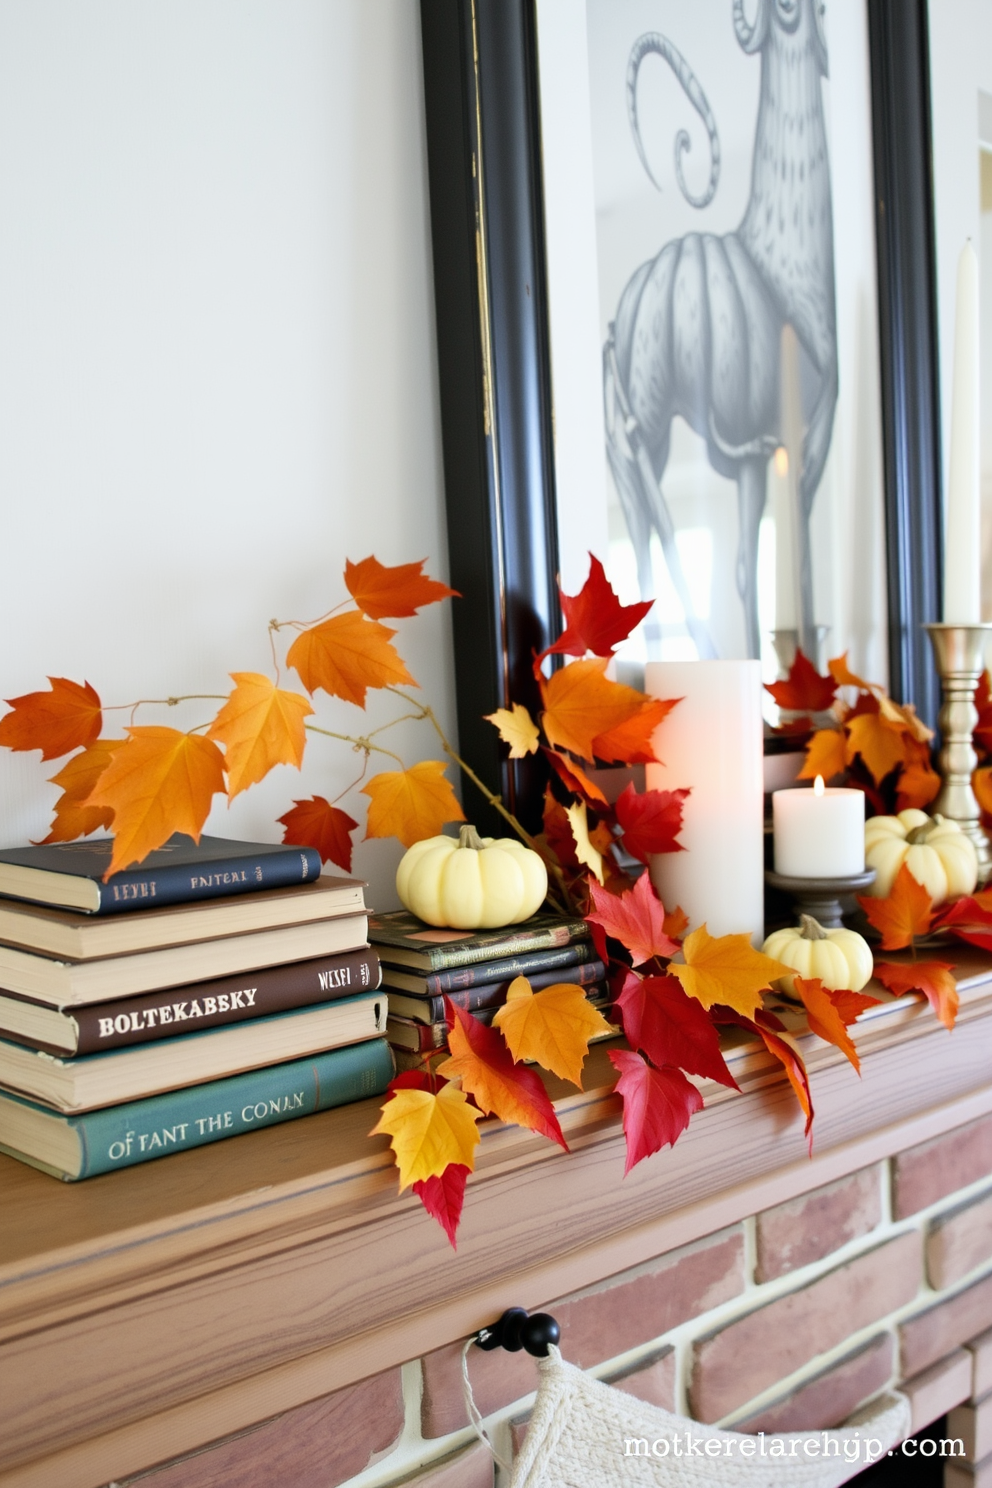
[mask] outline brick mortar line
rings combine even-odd
[[[894,1369],[885,1389],[896,1388],[899,1380],[898,1326],[940,1300],[949,1300],[992,1272],[992,1259],[975,1269],[953,1286],[938,1292],[929,1285],[925,1269],[925,1244],[931,1220],[992,1192],[992,1179],[987,1175],[903,1219],[893,1219],[894,1159],[885,1157],[879,1164],[882,1218],[876,1227],[814,1262],[766,1282],[756,1282],[757,1215],[742,1219],[744,1285],[741,1294],[661,1334],[586,1370],[595,1379],[629,1370],[668,1344],[675,1350],[675,1411],[688,1415],[688,1387],[694,1341],[794,1291],[803,1291],[822,1277],[903,1234],[919,1230],[924,1248],[924,1261],[919,1290],[911,1302],[851,1335],[721,1419],[717,1424],[723,1430],[797,1389],[884,1332],[893,1338]],[[392,1452],[342,1484],[340,1488],[393,1488],[397,1478],[438,1462],[478,1439],[470,1426],[443,1437],[424,1440],[420,1431],[421,1362],[419,1358],[404,1365],[405,1426]],[[485,1428],[502,1455],[508,1455],[511,1421],[533,1409],[535,1390],[485,1417]],[[415,1401],[407,1373],[415,1370]]]

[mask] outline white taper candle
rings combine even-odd
[[[981,589],[979,366],[979,279],[977,255],[969,239],[960,253],[958,268],[949,470],[946,504],[943,621],[959,624],[975,624],[981,622]]]

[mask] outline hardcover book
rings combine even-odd
[[[443,1018],[429,1024],[410,1018],[394,1014],[391,1003],[386,1028],[387,1039],[394,1048],[424,1053],[442,1048],[446,1045],[449,1029],[448,1023]],[[609,1002],[607,991],[602,987],[592,987],[587,995],[590,1004],[605,1013]],[[492,1024],[499,1005],[491,1005],[474,1011],[474,1017],[480,1022],[487,1025]],[[615,1036],[617,1029],[608,1036]]]
[[[34,1102],[0,1092],[0,1151],[68,1181],[88,1178],[341,1105],[383,1094],[395,1069],[392,1054],[383,1038],[360,1044],[78,1116],[55,1113]]]
[[[224,1028],[218,1028],[141,1046],[68,1059],[0,1039],[0,1086],[63,1112],[88,1111],[230,1076],[263,1065],[272,1065],[383,1035],[386,1023],[386,998],[373,992]]]
[[[424,1023],[432,1023],[445,1020],[444,995],[428,996],[395,992],[390,986],[387,990],[390,1013]],[[560,984],[592,985],[606,977],[606,968],[601,961],[595,960],[580,965],[531,974],[527,978],[533,991]],[[504,1003],[513,978],[446,994],[452,1003],[464,1011],[479,1014],[484,1009],[498,1007]]]
[[[0,850],[0,894],[100,914],[126,912],[166,904],[216,897],[315,881],[320,872],[320,856],[313,848],[239,842],[202,835],[199,844],[183,834],[176,834],[160,848],[148,855],[140,866],[113,875],[105,884],[102,880],[111,860],[113,840],[109,838]]]
[[[430,972],[426,974],[383,964],[383,985],[418,995],[440,995],[510,980],[519,975],[529,975],[556,968],[566,968],[591,960],[596,955],[591,942],[587,940],[560,947],[547,948],[520,955],[485,961],[447,971]],[[384,956],[391,954],[386,946],[380,946]]]
[[[357,949],[367,943],[367,917],[363,914],[350,914],[311,923],[83,962],[61,960],[0,944],[0,988],[61,1007],[103,1002],[221,976],[249,972],[264,967]]]
[[[380,973],[377,955],[367,947],[345,954],[265,968],[237,976],[211,980],[79,1008],[56,1007],[0,991],[0,1033],[13,1040],[67,1055],[86,1055],[239,1022],[377,989]]]
[[[589,930],[586,921],[543,912],[520,924],[487,931],[463,931],[430,927],[406,910],[371,916],[369,937],[384,962],[434,972],[525,954],[535,950],[563,946],[588,938]]]
[[[363,881],[321,874],[313,883],[214,900],[110,916],[96,916],[77,910],[59,909],[0,898],[0,941],[70,960],[87,960],[309,922],[365,910]]]

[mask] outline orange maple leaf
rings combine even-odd
[[[573,759],[545,746],[540,746],[568,791],[585,798],[590,803],[608,807],[607,798],[601,789]]]
[[[581,1088],[581,1073],[591,1036],[610,1033],[610,1026],[599,1011],[588,1002],[584,988],[575,984],[554,984],[535,993],[525,976],[518,976],[510,985],[505,1003],[497,1010],[493,1022],[502,1034],[514,1059],[518,1061],[531,1060]]]
[[[544,729],[549,742],[590,761],[594,758],[593,741],[641,711],[644,697],[634,689],[608,680],[604,675],[609,662],[607,658],[591,658],[572,662],[553,674],[549,680],[540,684],[546,709],[543,716]]]
[[[287,653],[287,662],[296,669],[308,692],[312,695],[318,688],[364,708],[367,690],[402,684],[417,685],[390,641],[395,631],[350,609],[300,633]]]
[[[687,930],[690,922],[688,917],[679,905],[674,910],[665,913],[664,922],[664,931],[666,935],[676,939],[681,939]]]
[[[850,686],[862,691],[873,692],[872,685],[852,672],[849,668],[847,662],[847,651],[841,656],[828,661],[828,671],[838,686]]]
[[[931,766],[929,748],[914,741],[908,741],[909,747],[907,761],[898,778],[896,805],[897,813],[909,808],[923,809],[934,799],[940,790],[941,779]]]
[[[652,741],[660,724],[680,699],[665,700],[645,698],[637,710],[622,722],[598,735],[591,741],[595,758],[610,763],[651,763],[659,761]]]
[[[879,1005],[880,999],[861,992],[855,992],[849,989],[827,989],[831,1001],[845,1025],[850,1027],[868,1007]]]
[[[438,835],[448,822],[465,820],[464,813],[444,773],[445,765],[438,761],[423,761],[407,770],[379,773],[361,789],[369,798],[366,838],[396,836],[406,848],[425,838]]]
[[[283,763],[301,767],[306,739],[303,719],[315,710],[301,694],[277,688],[267,676],[250,672],[231,673],[236,686],[217,715],[207,734],[208,738],[224,744],[229,796],[233,797],[264,778],[275,765]]]
[[[888,951],[904,948],[912,944],[916,935],[927,935],[932,927],[933,909],[930,897],[925,888],[916,880],[904,862],[900,867],[889,897],[857,896],[870,922],[882,934],[881,949]]]
[[[860,1075],[860,1062],[855,1046],[847,1031],[847,1024],[821,980],[817,978],[805,979],[796,975],[794,985],[804,1004],[810,1029],[822,1039],[838,1048],[848,1059]]]
[[[848,760],[859,754],[878,785],[896,766],[905,763],[907,749],[907,740],[901,726],[888,722],[880,712],[864,712],[850,718],[846,724],[848,736]]]
[[[102,828],[109,828],[113,821],[113,811],[107,806],[89,806],[83,804],[92,793],[111,759],[113,751],[124,741],[118,740],[96,740],[79,753],[74,755],[50,781],[61,787],[62,793],[54,807],[55,815],[48,835],[41,840],[43,844],[71,841]]]
[[[331,804],[323,796],[315,796],[307,800],[297,800],[291,809],[277,820],[285,828],[283,843],[314,847],[324,862],[332,861],[346,873],[351,873],[352,859],[352,843],[350,834],[359,824],[346,812]]]
[[[685,965],[671,963],[667,970],[679,979],[686,993],[696,998],[707,1010],[715,1004],[726,1005],[749,1019],[762,1005],[762,991],[770,989],[772,981],[790,972],[782,963],[754,949],[747,934],[729,934],[713,938],[704,924],[685,938],[682,947]]]
[[[215,793],[224,791],[224,758],[213,741],[163,726],[135,726],[127,729],[128,739],[117,746],[93,793],[82,803],[86,807],[108,807],[114,812],[114,845],[112,858],[104,878],[139,862],[179,831],[198,841]]]
[[[800,648],[796,654],[786,680],[764,685],[781,709],[794,712],[804,712],[810,715],[828,710],[835,699],[838,684],[836,679],[822,677]]]
[[[979,768],[973,773],[972,782],[975,793],[983,812],[992,816],[992,765],[986,765]]]
[[[458,592],[424,574],[422,570],[426,560],[393,566],[384,566],[372,555],[356,564],[347,559],[344,576],[345,584],[359,608],[372,620],[411,617],[422,607],[449,597],[459,597]]]
[[[550,1099],[536,1071],[515,1062],[499,1032],[485,1025],[446,998],[445,1002],[451,1057],[438,1067],[438,1073],[447,1079],[460,1078],[463,1089],[471,1095],[484,1113],[496,1115],[502,1121],[515,1123],[546,1136],[568,1150]]]
[[[844,732],[840,729],[826,728],[815,732],[808,744],[804,763],[797,779],[813,779],[819,775],[825,782],[844,772],[847,766],[847,750]]]
[[[925,961],[904,965],[882,962],[875,962],[874,975],[889,991],[898,996],[916,990],[925,995],[934,1013],[949,1031],[954,1028],[959,1002],[958,991],[951,964],[934,961]]]
[[[65,678],[49,677],[50,690],[36,692],[5,700],[13,710],[0,719],[0,745],[15,751],[41,750],[43,760],[58,758],[95,741],[99,736],[102,725],[101,699],[88,682],[81,685]]]

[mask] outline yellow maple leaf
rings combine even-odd
[[[904,762],[907,756],[907,742],[901,729],[888,724],[880,713],[862,713],[847,721],[848,741],[847,753],[849,762],[859,753],[877,785],[898,765]]]
[[[320,688],[364,708],[367,689],[404,684],[417,685],[390,641],[396,631],[355,611],[348,610],[300,633],[287,653],[287,662],[296,669],[308,691],[312,694]]]
[[[514,701],[510,710],[499,708],[491,715],[485,715],[486,721],[490,722],[496,727],[501,739],[510,746],[509,759],[519,759],[536,752],[539,741],[539,730],[526,707]]]
[[[268,677],[249,671],[230,674],[236,685],[208,731],[207,737],[224,744],[229,794],[231,798],[264,778],[279,762],[301,767],[305,744],[304,718],[314,711],[308,700],[298,693],[276,688]]]
[[[423,839],[440,834],[447,822],[466,820],[463,811],[444,773],[445,765],[438,761],[424,761],[406,770],[379,773],[361,789],[370,799],[367,822],[366,838],[396,836],[406,848]]]
[[[177,832],[188,834],[198,842],[215,793],[224,791],[224,759],[213,741],[163,726],[136,726],[126,729],[128,739],[113,749],[113,756],[92,794],[82,803],[84,807],[108,807],[114,812],[114,849],[105,878],[143,859]]]
[[[781,962],[753,949],[747,934],[730,934],[713,938],[704,924],[687,936],[682,946],[686,965],[671,963],[668,970],[679,979],[685,992],[696,999],[707,1009],[716,1004],[725,1004],[750,1019],[762,1005],[762,991],[769,989],[774,979],[791,973]]]
[[[602,853],[593,845],[589,835],[586,804],[583,800],[564,809],[568,819],[573,837],[575,854],[579,862],[590,868],[600,884],[604,884],[604,866]]]
[[[400,1177],[400,1193],[415,1182],[440,1175],[450,1163],[460,1163],[473,1170],[475,1148],[480,1139],[476,1124],[481,1118],[481,1112],[470,1104],[462,1089],[450,1083],[441,1087],[437,1094],[424,1089],[402,1088],[395,1090],[383,1106],[381,1118],[370,1135],[382,1133],[389,1135]]]
[[[556,984],[534,993],[527,978],[519,976],[510,984],[505,1004],[495,1014],[494,1023],[500,1029],[515,1061],[532,1060],[560,1077],[580,1086],[582,1065],[588,1052],[589,1039],[596,1034],[609,1032],[609,1025],[600,1012],[590,1005],[581,986],[574,984]]]
[[[109,828],[113,820],[113,812],[109,807],[84,805],[110,762],[113,751],[124,741],[98,739],[71,758],[49,782],[61,786],[62,794],[56,802],[54,819],[48,834],[42,841],[43,844],[70,841],[89,834],[100,828]]]
[[[645,695],[605,677],[609,659],[595,657],[572,662],[554,673],[548,681],[541,683],[545,706],[543,718],[545,733],[551,743],[591,761],[594,757],[593,740],[643,711]]]
[[[818,730],[812,737],[809,742],[803,767],[797,778],[813,779],[819,774],[826,783],[835,776],[845,771],[847,765],[846,742],[844,732],[839,729],[827,728]]]

